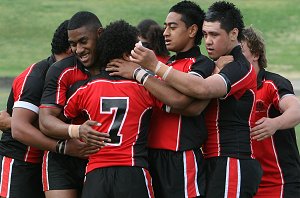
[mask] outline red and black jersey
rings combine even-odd
[[[162,62],[162,63],[166,64],[170,57],[168,56],[165,57],[156,55],[158,61]]]
[[[154,98],[142,85],[134,81],[118,77],[110,77],[107,72],[103,70],[101,74],[91,77],[88,81],[76,83],[70,90],[74,92],[68,100],[64,109],[64,113],[66,117],[72,119],[77,117],[83,111],[90,117],[88,118],[99,122],[103,125],[94,128],[98,131],[109,133],[112,140],[113,141],[103,148],[97,153],[89,156],[89,162],[87,166],[87,172],[97,168],[116,166],[131,166],[148,167],[146,146],[148,129],[151,115],[151,109],[155,106],[161,109],[162,103]],[[77,89],[79,83],[84,84]]]
[[[69,88],[73,84],[78,81],[87,79],[89,75],[88,71],[85,68],[81,62],[74,56],[69,57],[64,59],[53,64],[47,73],[45,83],[43,95],[41,101],[41,108],[48,107],[42,104],[52,104],[62,107],[65,105],[67,99],[66,98],[67,92]]]
[[[171,113],[167,113],[158,108],[154,108],[150,128],[148,144],[149,148],[159,149],[163,149],[175,151],[182,151],[200,148],[207,137],[207,131],[205,127],[204,118],[202,113],[198,116],[191,117],[187,117],[182,115]],[[206,57],[202,55],[198,46],[192,48],[188,51],[179,53],[169,59],[168,64],[169,66],[173,66],[173,68],[187,73],[189,72],[195,75],[199,75],[204,78],[205,78],[211,75],[214,69],[214,65],[213,61]]]
[[[38,114],[39,107],[42,94],[43,90],[44,82],[46,74],[49,68],[55,61],[54,55],[50,57],[32,65],[26,69],[18,76],[14,79],[10,95],[8,99],[7,106],[7,111],[11,116],[13,108],[18,107],[24,108],[32,111]],[[37,149],[23,144],[20,142],[13,139],[11,131],[7,131],[2,134],[2,137],[0,143],[0,154],[11,158],[16,159],[27,162],[34,163],[38,163],[42,162],[43,151]]]
[[[240,46],[236,46],[230,54],[234,57],[234,61],[228,64],[221,70],[219,74],[223,79],[227,87],[227,94],[222,98],[212,99],[205,112],[205,117],[208,134],[208,138],[203,149],[205,158],[220,156],[232,157],[241,159],[246,158],[253,158],[250,137],[250,128],[254,125],[255,96],[257,84],[256,81],[256,74],[254,68],[247,60],[242,53]]]
[[[261,164],[263,171],[263,175],[258,193],[262,193],[264,187],[276,187],[277,189],[272,190],[278,192],[279,196],[283,193],[283,185],[286,184],[300,183],[300,160],[299,153],[296,141],[296,137],[294,128],[289,129],[276,131],[274,135],[262,141],[253,140],[253,152],[255,157]],[[256,121],[263,117],[268,117],[273,118],[281,115],[279,108],[279,102],[283,97],[287,97],[289,95],[294,95],[293,88],[289,80],[277,74],[269,72],[263,69],[261,69],[258,75],[258,88],[256,98]]]

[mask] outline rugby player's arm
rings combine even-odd
[[[62,108],[61,108],[57,106],[41,105],[39,112],[39,125],[42,132],[43,133],[48,136],[55,138],[62,139],[69,139],[68,130],[69,124],[68,124],[64,122],[60,119],[62,111]]]
[[[11,117],[7,112],[6,110],[2,110],[1,112],[0,110],[0,130],[5,132],[6,130],[11,128]]]
[[[273,135],[276,131],[295,127],[296,125],[300,123],[300,102],[298,98],[294,95],[285,95],[279,102],[279,110],[283,113],[279,116],[274,118],[270,118],[264,117],[256,121],[256,126],[251,129],[251,135],[252,139],[256,139],[259,141],[263,140]]]
[[[149,77],[145,83],[144,86],[148,91],[158,99],[168,106],[170,106],[166,108],[171,110],[166,110],[174,113],[178,113],[187,116],[194,116],[198,115],[205,109],[209,102],[209,100],[197,100],[191,97],[185,95],[175,89],[163,81],[158,79],[154,77]]]
[[[23,108],[19,107],[17,107],[13,109],[13,111],[11,121],[11,129],[13,138],[21,142],[26,145],[32,146],[42,150],[46,150],[55,152],[56,148],[57,140],[48,137],[43,134],[38,128],[38,114],[28,109]]]
[[[193,101],[194,99],[183,94],[178,91],[164,82],[164,81],[150,75],[149,75],[147,79],[144,83],[144,87],[155,97],[162,102],[167,105],[177,109],[183,109]],[[125,60],[121,59],[116,59],[112,61],[107,65],[106,71],[109,71],[111,76],[121,76],[125,78],[132,79],[134,71],[139,67],[135,64],[130,61]],[[144,71],[140,71],[144,73],[146,72]]]
[[[225,82],[223,78],[219,74],[215,74],[204,79],[201,77],[186,73],[174,69],[170,69],[169,73],[165,79],[166,83],[167,83],[179,91],[188,96],[199,99],[206,99],[219,98],[225,96],[227,92],[227,87]],[[159,76],[163,76],[165,71],[168,69],[166,68],[165,69],[165,70],[160,70]],[[165,67],[168,67],[168,66],[165,65]]]
[[[59,120],[60,115],[61,117],[62,109],[57,107],[45,108],[43,104],[40,109],[39,118],[39,122],[41,130],[45,135],[55,138],[62,139],[68,139],[72,138],[69,133],[68,131],[70,124],[68,124],[64,122],[60,119]],[[80,136],[87,136],[87,134],[92,137],[92,143],[89,144],[92,146],[104,147],[107,144],[104,142],[108,142],[112,141],[108,138],[110,134],[99,132],[93,129],[92,126],[98,124],[97,122],[90,120],[88,120],[85,122],[78,128]],[[83,137],[84,141],[86,140]]]
[[[160,77],[164,79],[166,83],[170,85],[177,90],[182,93],[188,96],[199,99],[204,99],[219,98],[225,96],[227,93],[227,85],[223,77],[219,74],[215,74],[204,79],[198,76],[197,76],[179,71],[162,63],[159,63],[153,51],[150,50],[142,46],[136,45],[134,49],[131,54],[130,60],[155,73]]]
[[[208,104],[209,104],[210,100],[194,100],[193,102],[183,109],[179,109],[171,108],[170,112],[174,113],[178,113],[185,116],[195,116],[199,115],[204,111]]]
[[[280,110],[282,113],[282,115],[275,118],[274,119],[280,123],[281,123],[279,129],[278,127],[279,130],[284,129],[292,128],[299,124],[300,122],[300,102],[298,98],[294,95],[285,95],[279,102],[279,106]]]

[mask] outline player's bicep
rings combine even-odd
[[[206,87],[210,97],[208,98],[218,98],[223,97],[229,92],[228,87],[229,86],[230,86],[228,81],[224,76],[217,74],[210,76],[207,78],[205,80]]]
[[[279,108],[280,112],[284,112],[289,109],[293,108],[294,109],[300,109],[300,103],[299,99],[294,95],[292,94],[288,94],[284,96],[280,99],[279,104]]]

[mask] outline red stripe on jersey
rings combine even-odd
[[[146,186],[148,193],[148,197],[150,198],[154,198],[154,193],[152,185],[152,179],[150,173],[149,175],[149,171],[143,168],[142,169],[144,174]]]
[[[241,181],[240,165],[239,160],[235,158],[229,158],[228,156],[227,160],[226,175],[225,193],[224,197],[231,198],[239,198],[240,194],[240,179]]]
[[[48,108],[57,109],[59,107],[55,106],[46,105],[42,105],[38,107],[41,108]]]
[[[252,127],[253,128],[255,126],[256,118],[256,113],[255,115],[256,107],[256,102],[255,102],[254,102],[252,106],[252,107],[248,123],[249,123],[250,128],[249,129],[250,132]],[[253,152],[254,154],[253,147],[253,142],[251,138],[250,136],[250,139],[250,144],[251,154],[251,158],[255,159],[253,158],[255,158]],[[254,101],[257,101],[256,100],[256,92],[254,90],[250,89],[249,91],[251,91],[253,95],[254,99]],[[249,137],[250,135],[249,133]]]
[[[205,114],[205,122],[208,132],[208,137],[202,149],[203,149],[203,154],[205,158],[207,158],[215,156],[220,156],[220,143],[219,139],[220,139],[218,120],[219,120],[219,101],[216,99],[211,100],[211,101],[207,107],[207,112],[210,112]]]
[[[43,158],[42,171],[42,179],[43,187],[43,191],[48,191],[49,189],[48,171],[48,159],[49,151],[45,151],[44,154]]]
[[[185,185],[185,197],[193,197],[200,196],[200,195],[197,183],[197,175],[198,169],[197,164],[193,150],[189,150],[191,151],[187,151],[183,152],[184,162],[183,161],[184,165]]]
[[[229,96],[234,94],[235,98],[239,99],[245,92],[247,89],[242,88],[240,87],[245,87],[245,84],[251,84],[253,80],[254,82],[256,79],[256,74],[252,65],[250,65],[250,69],[246,75],[238,81],[231,85],[231,89],[229,93],[227,94],[225,98],[227,98]]]
[[[73,68],[68,68],[63,71],[60,76],[58,80],[57,85],[56,99],[55,103],[59,105],[64,106],[66,102],[66,95],[67,91],[71,85],[78,81],[87,79],[87,74],[83,73],[77,66]]]
[[[7,197],[10,190],[11,178],[12,171],[12,167],[14,162],[14,159],[10,158],[4,156],[3,158],[2,165],[1,179],[0,192],[0,196],[3,197]]]
[[[42,161],[43,152],[40,150],[36,148],[29,146],[27,146],[27,152],[25,153],[24,160],[25,162],[36,163],[41,163]]]
[[[34,63],[23,72],[21,73],[13,83],[13,88],[15,92],[14,98],[14,102],[19,101],[23,92],[24,86],[26,82],[27,78],[30,74],[32,70],[35,65],[35,63]],[[22,77],[23,79],[22,81],[18,80],[17,79],[21,79]],[[21,83],[23,84],[18,84]]]

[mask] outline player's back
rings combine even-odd
[[[90,79],[77,89],[78,84],[74,85],[75,91],[69,99],[65,108],[65,115],[70,118],[74,118],[83,111],[88,115],[90,119],[100,122],[102,125],[95,128],[96,130],[109,133],[112,142],[95,154],[90,156],[87,172],[97,168],[112,166],[132,166],[147,167],[147,153],[146,146],[148,127],[151,115],[151,110],[153,106],[161,106],[161,103],[148,93],[143,86],[134,81],[109,76],[107,72],[103,71],[100,74]]]

